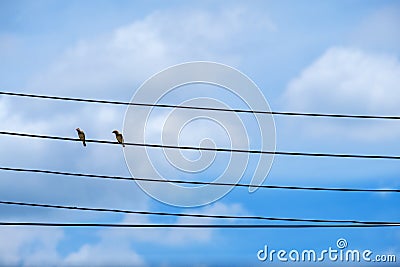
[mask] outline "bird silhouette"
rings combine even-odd
[[[114,133],[118,142],[118,143],[122,144],[123,148],[124,146],[125,148],[124,139],[122,135],[118,130],[115,130],[111,133]]]
[[[85,138],[85,134],[84,131],[79,128],[76,128],[76,130],[78,134],[79,139],[82,141],[84,147],[85,146],[86,146]]]

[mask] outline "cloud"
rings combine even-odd
[[[245,34],[255,31],[275,31],[275,27],[266,17],[257,11],[240,7],[225,7],[214,11],[186,9],[156,11],[144,18],[119,27],[108,33],[94,38],[81,40],[75,45],[69,48],[46,69],[34,71],[39,75],[34,75],[27,86],[27,91],[54,95],[79,96],[94,98],[109,98],[127,100],[132,96],[135,87],[151,75],[170,65],[190,60],[219,60],[227,63],[238,62],[233,48],[246,42]],[[76,126],[84,129],[88,138],[113,139],[110,130],[121,128],[124,108],[101,105],[42,100],[25,99],[25,101],[9,98],[9,105],[0,105],[8,123],[3,125],[6,130],[11,130],[35,133],[74,136]],[[99,156],[103,153],[93,148],[99,145],[89,144],[86,154],[67,148],[60,154],[50,144],[58,146],[62,142],[29,142],[30,146],[37,144],[43,147],[31,152],[36,154],[35,161],[51,165],[55,160],[59,163],[51,166],[74,166],[83,170],[112,171],[117,169],[115,157],[109,158]],[[11,153],[14,143],[9,143],[9,152],[17,158],[24,159],[24,153]],[[18,147],[24,150],[29,145],[25,144]],[[50,157],[51,161],[43,160],[43,157]],[[18,142],[14,137],[13,142]],[[62,159],[66,160],[61,164]]]
[[[65,235],[62,229],[58,228],[39,228],[9,227],[2,227],[0,231],[1,238],[8,241],[0,243],[0,264],[3,266],[80,266],[84,265],[97,266],[145,266],[143,259],[130,247],[129,243],[122,240],[116,240],[110,236],[101,240],[98,244],[93,245],[85,244],[78,251],[71,253],[65,257],[61,256],[57,249],[58,245],[64,240]]]
[[[186,246],[194,243],[207,244],[211,242],[215,237],[217,233],[216,230],[204,228],[197,229],[173,228],[170,229],[166,228],[152,228],[150,229],[135,229],[127,231],[123,229],[108,229],[101,232],[102,239],[114,238],[124,242],[123,240],[129,240],[136,243],[141,242],[164,245],[165,246]],[[184,210],[180,211],[180,213],[190,213],[216,215],[243,215],[247,213],[243,207],[239,204],[224,204],[219,202],[215,204],[198,209]],[[208,218],[182,217],[177,217],[176,221],[166,220],[169,223],[177,225],[182,224],[211,224],[216,223],[218,219]],[[155,224],[160,223],[160,220],[151,219],[149,216],[139,215],[127,215],[122,221],[121,223],[130,224]],[[225,220],[225,222],[229,221],[231,222],[235,220]]]
[[[40,174],[2,172],[3,178],[0,182],[0,190],[4,198],[11,200],[40,201],[57,203],[81,203],[81,205],[118,205],[127,207],[133,205],[144,207],[146,196],[142,194],[134,182],[130,183],[117,181],[68,177]],[[90,143],[84,149],[80,143],[17,137],[2,136],[0,143],[2,151],[0,158],[2,166],[9,167],[31,168],[55,170],[61,170],[69,172],[75,172],[119,175],[128,175],[120,147],[108,145],[102,145]],[[75,127],[81,127],[86,130],[87,138],[94,139],[113,140],[112,130],[120,124],[121,120],[115,110],[106,106],[88,107],[83,108],[81,117],[73,111],[66,114],[57,114],[53,116],[42,117],[38,116],[28,117],[29,112],[21,113],[12,106],[13,102],[0,99],[0,119],[2,123],[2,130],[36,134],[76,137]],[[98,192],[102,192],[102,198],[93,197]]]
[[[3,266],[48,266],[59,260],[59,256],[56,248],[59,241],[65,236],[61,229],[36,229],[20,227],[2,227],[0,230],[0,235],[5,242],[0,242],[0,264]]]
[[[160,11],[92,39],[81,40],[75,45],[66,49],[47,69],[35,69],[32,77],[25,88],[27,92],[78,97],[105,98],[128,100],[136,87],[152,74],[173,64],[191,60],[213,60],[236,64],[240,59],[233,50],[248,41],[244,35],[250,31],[265,30],[274,31],[273,25],[265,19],[254,16],[253,11],[240,8],[225,8],[217,11],[196,10]],[[14,239],[11,234],[16,233],[16,246],[4,249],[5,264],[47,265],[46,261],[74,265],[83,262],[96,264],[92,258],[99,257],[100,263],[115,263],[114,258],[120,257],[121,263],[144,264],[144,260],[131,248],[136,236],[142,242],[182,245],[194,240],[204,243],[211,242],[213,231],[162,230],[158,231],[139,231],[144,233],[115,235],[113,231],[100,231],[101,241],[95,244],[88,243],[63,259],[57,252],[57,244],[62,241],[63,231],[55,231],[52,240],[45,231],[14,231],[9,231],[10,237],[3,240]],[[0,97],[0,115],[3,130],[76,137],[75,128],[80,126],[87,134],[87,138],[113,140],[112,129],[121,127],[124,110],[120,107],[53,101]],[[125,182],[105,181],[67,177],[18,174],[11,174],[0,181],[2,194],[10,200],[111,208],[148,208],[148,196],[138,190],[134,183],[127,186]],[[89,143],[85,149],[78,143],[44,140],[34,140],[14,137],[1,139],[2,163],[17,167],[34,167],[46,169],[117,175],[127,175],[120,147]],[[71,215],[66,212],[49,212],[40,217],[36,211],[31,209],[23,214],[31,219],[39,218],[43,220],[54,219],[67,221],[105,218],[100,215]],[[241,212],[233,206],[218,206],[202,210],[206,212]],[[2,213],[6,218],[19,218],[9,209]],[[181,219],[175,223],[196,222],[189,219]],[[36,246],[43,249],[41,254],[35,250]],[[25,254],[20,250],[28,250]]]
[[[120,240],[116,240],[113,238],[108,239],[103,239],[99,244],[93,245],[84,245],[76,252],[72,253],[65,258],[62,265],[67,266],[80,266],[84,265],[97,266],[145,266],[144,260],[133,250],[131,248],[129,243]]]
[[[340,47],[334,47],[329,49],[319,58],[309,66],[297,77],[290,82],[283,98],[284,104],[288,110],[307,112],[340,113],[384,115],[396,115],[400,114],[398,86],[400,82],[400,62],[396,56],[384,54],[372,54],[356,48]],[[394,123],[378,121],[351,122],[344,120],[325,120],[324,122],[302,125],[301,129],[308,128],[307,133],[314,135],[331,135],[344,137],[352,139],[359,139],[369,141],[392,140],[399,137],[400,127]]]
[[[84,265],[99,266],[146,266],[146,261],[135,251],[138,246],[148,243],[169,247],[183,247],[196,244],[196,246],[209,244],[218,237],[218,232],[213,229],[180,229],[176,228],[128,229],[106,229],[100,230],[96,233],[98,237],[95,242],[84,243],[77,249],[63,256],[56,249],[65,238],[63,230],[59,228],[23,228],[9,227],[0,229],[1,237],[10,241],[0,245],[0,263],[8,265],[35,266],[39,265],[54,266],[80,266]],[[216,223],[218,219],[205,218],[180,217],[173,221],[163,218],[157,221],[145,215],[127,216],[119,223],[134,224],[147,224],[160,223],[164,220],[172,224],[211,224]],[[247,215],[245,209],[239,204],[228,204],[218,203],[201,209],[181,212],[216,215]],[[234,218],[223,222],[235,223]]]
[[[216,234],[215,230],[209,229],[180,229],[174,228],[170,229],[166,228],[153,228],[149,229],[146,228],[142,229],[105,229],[98,232],[99,239],[98,243],[84,244],[78,250],[67,255],[63,262],[65,265],[70,266],[86,264],[97,266],[105,266],[109,265],[118,266],[139,266],[146,265],[142,257],[135,252],[133,249],[143,243],[148,243],[170,247],[178,247],[188,246],[194,244],[208,244],[214,240]],[[228,205],[220,203],[200,209],[193,213],[204,214],[233,215],[246,214],[245,210],[238,204],[232,204]],[[161,223],[154,221],[145,215],[128,215],[120,222],[126,224],[146,224]],[[171,224],[207,224],[216,222],[216,219],[181,217]]]
[[[239,61],[231,49],[246,42],[245,34],[254,31],[275,31],[274,25],[264,16],[255,16],[254,11],[239,7],[225,7],[224,9],[213,11],[184,9],[180,10],[158,11],[149,15],[142,20],[138,20],[128,25],[122,26],[103,36],[88,40],[81,40],[74,46],[69,48],[49,69],[34,77],[28,87],[35,92],[42,91],[51,91],[56,94],[66,94],[76,96],[90,95],[94,94],[98,97],[112,97],[125,98],[130,97],[131,91],[151,75],[171,65],[191,60],[213,60],[231,63]],[[119,94],[129,92],[127,96]]]

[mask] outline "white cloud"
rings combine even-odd
[[[142,229],[130,229],[129,231],[122,229],[109,229],[102,231],[101,235],[103,239],[115,238],[121,241],[128,240],[132,242],[146,242],[155,244],[159,244],[167,246],[183,246],[195,243],[207,244],[213,240],[217,233],[215,230],[207,228],[192,229],[180,228],[148,228]],[[241,205],[237,204],[227,204],[218,203],[198,209],[185,210],[179,211],[182,213],[190,213],[216,215],[243,215],[247,213]],[[168,222],[172,224],[210,224],[217,223],[218,219],[208,218],[184,217],[177,217],[176,222]],[[149,218],[148,216],[136,215],[130,215],[125,217],[121,223],[132,224],[155,224],[161,222]],[[235,220],[226,220],[229,221],[231,222]]]
[[[62,230],[58,229],[36,229],[20,227],[2,227],[0,230],[0,235],[3,241],[4,242],[0,242],[0,265],[5,266],[48,266],[53,264],[59,260],[59,256],[56,247],[59,241],[63,238],[64,234]]]
[[[34,78],[28,87],[35,92],[42,91],[51,91],[55,94],[66,94],[75,96],[90,95],[100,97],[117,97],[126,98],[131,96],[131,91],[151,75],[171,65],[191,60],[215,60],[227,63],[237,62],[238,58],[230,52],[229,47],[237,47],[239,43],[243,44],[247,40],[243,35],[255,30],[275,31],[275,27],[268,19],[254,11],[238,7],[227,7],[222,10],[210,12],[202,10],[179,10],[154,12],[143,19],[118,28],[109,34],[90,40],[82,40],[75,46],[70,48],[46,71]],[[127,90],[129,95],[119,95]]]
[[[22,114],[18,108],[18,105],[14,105],[13,101],[6,99],[0,99],[0,113],[1,131],[17,132],[37,134],[49,134],[50,129],[58,129],[61,123],[59,118],[44,120],[29,119]],[[43,142],[26,138],[3,135],[0,141],[0,144],[2,152],[0,158],[3,164],[8,164],[16,161],[36,163],[46,156],[46,152],[51,147]],[[69,117],[66,115],[63,121],[64,125],[68,124]],[[28,148],[32,154],[27,153]],[[33,153],[36,157],[31,157]]]
[[[9,167],[31,168],[68,171],[75,172],[120,175],[128,175],[120,146],[103,145],[91,143],[84,149],[80,143],[7,136],[3,136],[0,140],[1,153],[0,158],[2,166]],[[0,190],[4,197],[14,200],[45,201],[50,201],[54,203],[81,203],[81,205],[117,205],[127,207],[133,203],[141,207],[146,203],[147,196],[139,190],[135,183],[105,180],[67,177],[42,174],[14,173],[2,171],[3,177],[0,182]],[[0,119],[2,123],[2,130],[36,134],[76,137],[75,127],[81,127],[86,130],[87,138],[91,139],[114,140],[114,135],[110,132],[115,128],[119,128],[122,119],[114,109],[106,106],[89,107],[65,114],[57,114],[53,117],[49,116],[28,117],[29,112],[20,113],[18,109],[12,107],[12,101],[0,99]],[[102,192],[102,198],[93,198],[98,192]]]
[[[134,229],[107,229],[99,230],[97,234],[100,239],[96,242],[85,243],[81,247],[65,256],[61,256],[57,248],[66,235],[60,228],[29,228],[13,227],[11,228],[1,228],[0,233],[3,239],[8,241],[0,244],[0,264],[10,265],[33,266],[43,265],[50,266],[80,266],[84,265],[99,266],[146,266],[145,260],[135,251],[135,247],[145,243],[157,244],[167,246],[186,246],[191,244],[204,245],[208,244],[217,238],[218,234],[214,229],[178,229],[174,228]],[[217,203],[217,204],[199,209],[183,211],[188,213],[224,215],[246,215],[247,213],[240,204],[227,204]],[[181,217],[169,223],[176,224],[209,224],[218,223],[217,219]],[[120,223],[132,224],[161,223],[144,215],[138,216],[126,216]],[[232,219],[224,221],[231,223],[236,221]]]
[[[19,109],[15,106],[13,106],[12,100],[8,99],[4,99],[0,98],[0,119],[2,123],[2,128],[11,131],[20,131],[35,132],[37,133],[41,131],[46,132],[49,127],[49,121],[44,121],[28,120],[22,116],[24,115],[19,113]]]
[[[369,54],[358,49],[336,47],[328,50],[317,60],[303,71],[300,76],[292,81],[289,85],[286,94],[289,106],[295,108],[308,111],[314,108],[320,109],[324,108],[332,110],[343,110],[365,112],[391,112],[398,111],[398,105],[400,98],[397,85],[400,83],[400,63],[395,56]]]
[[[4,227],[0,229],[0,235],[3,241],[8,240],[0,243],[0,264],[3,266],[79,266],[87,265],[94,266],[145,266],[144,261],[130,246],[128,240],[118,240],[109,235],[98,243],[94,245],[85,244],[79,250],[64,257],[62,257],[56,249],[65,236],[63,230],[59,228],[35,228],[13,227]]]
[[[98,244],[94,245],[84,245],[76,252],[71,254],[64,259],[63,265],[68,266],[81,266],[85,265],[96,266],[145,266],[144,260],[133,250],[130,248],[130,244],[119,240],[115,240],[112,238],[108,240],[107,239],[103,240]]]
[[[256,11],[239,7],[226,7],[215,11],[185,9],[179,10],[166,10],[153,13],[128,25],[122,26],[103,36],[78,42],[75,46],[69,48],[46,70],[34,70],[41,75],[35,75],[27,86],[28,91],[39,92],[52,95],[81,96],[93,98],[111,98],[128,100],[137,86],[151,75],[169,65],[189,60],[220,60],[227,63],[237,61],[236,56],[228,49],[246,41],[243,35],[249,32],[259,30],[272,31],[276,30],[273,24],[264,16]],[[110,130],[121,127],[124,108],[101,105],[30,99],[23,102],[10,97],[9,106],[0,105],[2,117],[6,119],[3,125],[4,129],[41,134],[50,134],[75,137],[75,127],[81,127],[87,134],[87,138],[114,140]],[[28,163],[26,148],[36,145],[41,147],[30,151],[36,155],[35,161],[51,165],[53,161],[58,161],[58,166],[67,166],[69,161],[73,161],[72,165],[84,170],[94,169],[101,173],[105,170],[111,172],[117,169],[115,162],[116,157],[108,158],[99,156],[100,152],[91,148],[99,145],[89,144],[87,148],[90,152],[85,154],[68,148],[61,154],[53,148],[63,143],[58,141],[26,142],[13,138],[13,142],[7,142],[8,151],[22,162]],[[68,158],[63,165],[59,162],[64,158]],[[18,150],[12,149],[19,143]],[[76,143],[74,148],[82,149]],[[44,161],[44,157],[53,159]]]
[[[250,11],[239,8],[228,8],[214,12],[189,10],[156,12],[129,25],[123,26],[104,36],[88,40],[82,40],[74,46],[69,48],[46,70],[34,70],[41,75],[35,75],[27,85],[27,91],[55,95],[61,95],[77,97],[129,99],[136,87],[152,74],[170,65],[191,60],[214,60],[229,63],[239,62],[239,58],[227,48],[247,40],[242,36],[249,31],[262,28],[270,31],[274,30],[273,25],[265,19],[260,19]],[[53,232],[45,230],[23,231],[19,228],[12,232],[9,228],[1,235],[3,240],[15,240],[9,247],[0,247],[0,254],[5,264],[45,265],[65,262],[66,266],[83,262],[94,264],[93,259],[99,257],[99,263],[115,263],[114,259],[120,257],[121,263],[144,264],[143,259],[130,247],[138,236],[140,241],[182,245],[194,240],[204,243],[211,241],[213,230],[199,230],[194,232],[187,229],[179,230],[141,231],[137,234],[114,236],[114,231],[105,231],[100,242],[96,244],[86,244],[63,260],[57,253],[57,245],[62,238],[63,233],[60,229]],[[98,105],[85,105],[43,100],[31,100],[24,102],[11,98],[1,97],[0,102],[0,115],[3,130],[27,132],[38,134],[50,134],[75,137],[75,127],[81,127],[87,132],[87,138],[113,140],[111,130],[121,127],[123,112],[117,107],[109,107]],[[0,187],[9,200],[28,199],[33,202],[75,203],[79,205],[126,208],[147,207],[148,196],[141,192],[137,194],[137,186],[126,186],[125,182],[84,182],[78,178],[69,178],[34,176],[23,174],[19,183],[12,180],[16,175],[3,179]],[[118,174],[124,172],[120,169],[123,162],[119,147],[91,144],[84,150],[79,143],[74,144],[57,141],[21,139],[16,137],[12,139],[2,139],[1,147],[3,164],[19,167],[34,167],[75,171]],[[241,212],[236,206],[215,206],[203,210],[206,212]],[[62,220],[73,220],[78,218],[59,212],[45,216],[41,219],[55,218]],[[175,223],[196,222],[189,219],[180,219]],[[33,210],[31,218],[35,218]],[[87,218],[82,215],[79,219]],[[27,250],[25,254],[20,250]]]
[[[108,265],[119,266],[140,266],[145,265],[145,261],[134,251],[134,247],[142,243],[148,243],[164,245],[169,247],[174,246],[186,246],[192,244],[207,244],[213,241],[216,234],[215,230],[207,229],[145,228],[143,229],[105,229],[98,232],[100,239],[96,244],[84,244],[75,252],[69,254],[63,261],[65,265],[70,266],[86,264],[97,266],[104,266]],[[236,215],[247,213],[239,204],[226,205],[218,202],[217,204],[199,209],[187,213]],[[129,224],[146,224],[159,223],[152,220],[147,215],[127,215],[120,223]],[[173,224],[204,224],[215,223],[217,219],[180,217]]]
[[[339,113],[385,115],[400,115],[400,97],[398,85],[400,84],[400,63],[396,56],[380,54],[371,54],[355,48],[334,47],[328,50],[318,59],[308,67],[296,78],[290,82],[283,98],[287,109],[295,111],[308,112]],[[371,141],[385,140],[399,138],[400,128],[396,123],[369,120],[360,122],[341,120],[326,120],[322,123],[316,121],[312,124],[300,125],[301,129],[308,129],[307,134],[320,135],[331,135]]]

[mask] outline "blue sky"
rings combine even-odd
[[[280,111],[399,115],[400,53],[400,5],[398,1],[207,1],[194,3],[183,1],[0,1],[0,87],[5,91],[129,101],[139,86],[152,75],[172,65],[195,60],[220,62],[241,70],[258,85],[273,110]],[[395,254],[400,261],[400,232],[398,228],[374,229],[224,229],[94,229],[0,227],[0,265],[21,266],[174,266],[266,265],[271,263],[258,261],[255,253],[265,245],[275,249],[324,249],[335,244],[337,239],[346,238],[351,249],[370,249],[376,254]],[[0,172],[0,199],[5,200],[122,209],[303,218],[400,221],[399,194],[352,193],[262,190],[250,194],[247,188],[236,188],[224,197],[210,205],[194,208],[181,208],[165,205],[151,198],[134,183],[32,174]],[[275,116],[277,150],[288,151],[399,155],[400,126],[397,122],[385,121]],[[15,98],[0,95],[1,130],[74,137],[76,126],[84,129],[88,138],[113,140],[112,129],[121,129],[127,107]],[[265,184],[307,186],[373,188],[399,188],[400,164],[393,160],[310,158],[276,156]],[[0,136],[0,165],[5,166],[115,175],[130,175],[120,147],[89,143],[85,149],[78,143]],[[4,206],[0,207],[1,221],[109,222],[118,223],[218,223],[214,220],[164,218],[147,216],[129,216]],[[165,97],[162,101],[175,104],[195,96],[210,96],[242,109],[244,104],[210,88],[192,87],[190,91]],[[208,124],[196,124],[185,132],[183,143],[198,145],[202,134],[214,137],[217,145],[229,145],[222,130],[204,130]],[[177,178],[209,181],[212,174],[222,171],[227,160],[223,155],[208,171],[207,177],[197,174],[193,177],[177,174]],[[251,117],[239,116],[248,126],[250,146],[259,142]],[[165,166],[161,162],[159,168],[168,175],[176,175]],[[246,172],[241,182],[250,182],[252,173]],[[343,266],[326,262],[320,266]],[[254,166],[256,158],[251,158],[248,166]],[[275,262],[276,266],[292,265]]]

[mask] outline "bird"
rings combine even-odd
[[[122,144],[123,148],[124,146],[125,148],[124,139],[122,135],[118,130],[115,130],[111,133],[114,133],[118,142],[118,143]]]
[[[79,128],[76,128],[76,130],[78,134],[79,139],[83,142],[83,146],[86,146],[85,138],[85,134],[84,131]]]

